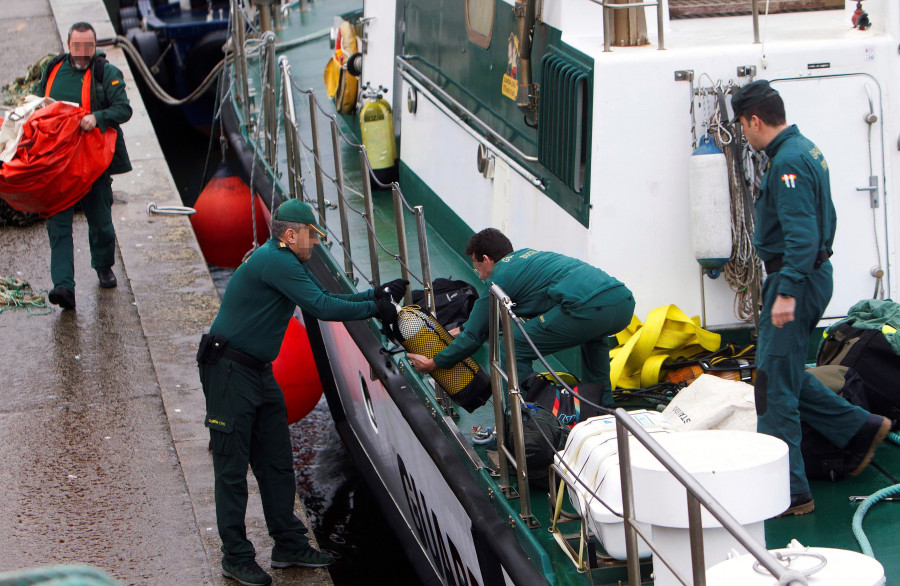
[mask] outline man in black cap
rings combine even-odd
[[[398,279],[372,290],[350,295],[337,295],[324,290],[305,265],[324,230],[316,220],[311,206],[294,198],[283,203],[274,213],[271,225],[271,238],[236,269],[227,287],[218,314],[208,334],[203,335],[197,357],[207,408],[205,425],[210,431],[214,468],[217,523],[222,543],[222,574],[247,586],[263,586],[271,583],[271,577],[256,563],[254,545],[246,538],[247,468],[250,464],[259,485],[267,527],[275,543],[271,556],[272,568],[328,566],[334,558],[309,546],[305,525],[293,514],[296,491],[292,452],[287,423],[287,413],[283,394],[273,375],[271,363],[277,356],[289,322],[297,305],[321,321],[359,320],[375,316],[388,323],[397,320],[396,310],[390,298],[401,298],[409,282]]]
[[[751,147],[768,154],[770,165],[762,180],[759,196],[755,203],[756,221],[754,240],[758,255],[764,261],[767,275],[763,288],[763,309],[760,316],[755,393],[758,418],[758,431],[784,440],[789,446],[791,501],[785,515],[802,515],[814,510],[801,452],[801,419],[849,455],[849,475],[857,475],[867,466],[877,445],[888,435],[891,421],[852,405],[826,387],[805,369],[808,341],[830,300],[833,288],[831,257],[836,225],[836,213],[831,197],[828,165],[821,151],[793,125],[787,126],[783,98],[764,80],[757,80],[740,88],[732,98],[735,121],[740,123]]]

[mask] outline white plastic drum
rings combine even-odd
[[[798,544],[789,548],[771,551],[787,555],[800,553],[813,555],[791,555],[788,568],[802,573],[821,565],[824,557],[825,565],[813,573],[806,576],[809,586],[880,586],[886,583],[883,567],[877,560],[857,552],[827,548],[804,548]],[[720,563],[708,569],[706,577],[708,586],[771,586],[777,582],[762,566],[758,566],[758,571],[754,569],[755,558],[747,554]]]

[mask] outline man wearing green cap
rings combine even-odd
[[[829,168],[821,151],[793,125],[787,126],[783,100],[767,80],[757,80],[740,88],[733,96],[734,121],[739,122],[752,148],[765,151],[771,164],[763,178],[756,204],[756,223],[754,241],[759,258],[764,261],[767,275],[763,288],[763,309],[760,317],[755,394],[758,417],[758,431],[784,440],[789,448],[791,500],[786,516],[811,513],[814,509],[801,451],[801,419],[848,454],[847,468],[850,475],[858,475],[870,461],[876,447],[888,434],[892,422],[851,404],[826,387],[805,369],[808,342],[831,297],[833,287],[831,257],[836,225],[836,214],[830,192]]]
[[[248,495],[246,476],[249,463],[258,481],[267,527],[275,543],[270,560],[272,568],[328,566],[333,558],[310,547],[305,527],[293,513],[296,489],[284,397],[272,373],[271,363],[277,356],[289,322],[297,305],[317,319],[328,321],[360,320],[375,316],[390,323],[398,317],[391,299],[402,297],[409,282],[398,279],[373,290],[347,295],[336,295],[324,290],[305,265],[320,237],[325,238],[325,231],[317,222],[311,206],[294,198],[281,204],[272,217],[271,238],[251,255],[234,273],[226,289],[221,306],[209,334],[203,335],[197,357],[207,408],[205,423],[210,432],[215,478],[215,495],[218,531],[222,540],[222,574],[246,586],[271,584],[271,577],[256,563],[254,546],[246,537],[245,514]]]

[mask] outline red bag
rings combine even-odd
[[[115,149],[116,131],[110,128],[103,132],[96,128],[88,132],[81,131],[79,124],[88,112],[82,108],[61,102],[56,102],[34,112],[25,123],[23,135],[13,159],[0,167],[0,196],[14,208],[21,211],[37,213],[46,218],[70,207],[87,194],[91,186],[110,165]]]

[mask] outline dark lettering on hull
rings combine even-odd
[[[458,549],[451,537],[442,531],[439,521],[433,509],[429,506],[424,493],[418,490],[414,479],[408,472],[402,459],[398,453],[397,457],[399,470],[404,491],[417,533],[428,549],[435,564],[443,574],[443,578],[446,583],[458,586],[481,586],[481,583],[468,566],[462,559]]]

